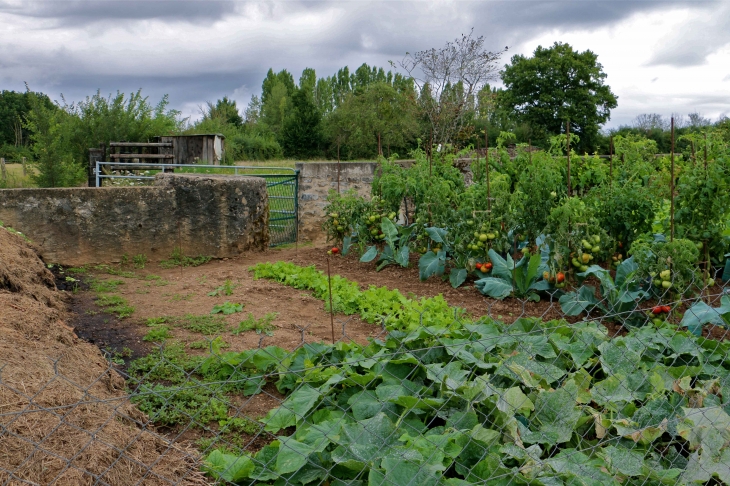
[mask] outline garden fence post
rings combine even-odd
[[[0,158],[0,171],[2,180],[7,180],[7,173],[6,169],[5,158]]]
[[[566,130],[567,152],[567,175],[568,195],[569,199],[571,196],[571,171],[570,148],[570,140],[569,119],[566,123]]]
[[[26,157],[22,157],[21,161],[22,167],[22,173],[24,177],[27,176],[26,167]]]

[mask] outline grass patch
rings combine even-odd
[[[192,342],[187,345],[191,349],[211,349],[211,347],[218,347],[219,349],[230,348],[230,344],[224,340],[219,336],[211,341],[206,339]]]
[[[111,266],[106,264],[102,264],[94,267],[93,266],[94,270],[101,271],[106,273],[110,275],[118,276],[126,278],[138,278],[138,275],[133,272],[123,270],[121,267],[117,268]]]
[[[190,293],[185,295],[179,294],[172,294],[168,300],[171,302],[188,301],[192,300],[195,295],[194,293]]]
[[[176,324],[190,331],[200,333],[204,335],[210,335],[220,333],[226,330],[228,326],[228,324],[222,316],[216,315],[195,315],[189,314],[176,320]]]
[[[253,330],[258,334],[264,333],[268,336],[272,336],[275,328],[272,323],[278,314],[276,313],[268,313],[263,317],[259,319],[255,318],[252,313],[249,313],[247,318],[239,323],[237,328],[231,332],[235,335],[241,334],[240,333]]]
[[[90,286],[91,290],[98,293],[108,293],[117,291],[119,286],[124,284],[124,281],[120,280],[106,280],[102,281],[97,281],[93,282]]]
[[[151,342],[163,342],[167,339],[171,337],[169,326],[161,325],[151,328],[143,338],[144,341]]]
[[[185,256],[182,252],[181,248],[175,247],[169,259],[160,261],[160,267],[167,269],[180,266],[185,267],[194,267],[202,265],[210,261],[212,257],[206,256],[200,256],[196,258]]]
[[[190,373],[198,367],[202,361],[202,358],[194,357],[188,357],[185,352],[183,343],[174,342],[146,356],[135,360],[130,363],[128,370],[133,383],[139,383],[138,377],[147,381],[165,381],[169,383],[178,384],[183,382],[188,378]]]
[[[102,294],[97,297],[96,304],[99,306],[104,308],[105,312],[113,314],[122,319],[130,316],[136,309],[132,306],[128,305],[128,302],[122,296],[107,294]]]

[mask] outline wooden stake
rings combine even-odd
[[[332,343],[335,344],[334,323],[334,313],[332,295],[331,279],[330,260],[330,254],[327,257],[327,273],[328,277],[329,297],[330,308],[331,326],[331,331]]]
[[[610,170],[609,179],[609,184],[610,188],[612,186],[613,170],[613,138],[612,134],[610,138],[609,159],[609,172]]]
[[[571,197],[572,190],[571,185],[571,172],[570,149],[570,140],[569,119],[566,123],[567,150],[567,175],[568,193],[568,197]]]
[[[491,221],[491,198],[490,179],[489,158],[489,154],[488,133],[485,128],[485,169],[486,173],[487,195],[487,199],[488,213]]]
[[[670,184],[670,241],[674,241],[674,183],[675,163],[674,158],[675,144],[674,117],[671,117],[671,161]]]

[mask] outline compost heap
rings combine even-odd
[[[124,381],[110,366],[96,347],[77,338],[65,322],[68,316],[62,293],[56,290],[53,277],[34,249],[19,236],[0,227],[0,484],[54,484],[73,485],[96,484],[122,485],[141,484],[203,484],[194,453],[177,447],[148,430],[146,416],[129,403],[124,391]]]

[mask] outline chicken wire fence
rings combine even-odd
[[[397,310],[379,318],[369,341],[357,343],[348,332],[356,318],[334,319],[334,342],[316,342],[310,333],[315,323],[301,325],[301,343],[293,350],[278,348],[275,337],[262,332],[258,348],[239,352],[227,351],[219,338],[208,337],[204,354],[191,355],[179,344],[160,345],[148,356],[130,363],[109,354],[106,369],[94,370],[96,379],[84,386],[66,376],[54,361],[52,379],[33,394],[0,370],[0,390],[11,399],[0,405],[0,484],[31,484],[29,470],[41,467],[58,471],[46,484],[61,484],[64,471],[77,470],[80,484],[193,484],[216,483],[290,485],[621,485],[730,484],[730,343],[724,339],[730,313],[730,298],[720,286],[704,290],[700,298],[639,306],[627,312],[622,295],[598,299],[580,316],[565,315],[559,293],[544,295],[541,306],[525,299],[485,300],[485,317],[470,318],[457,309],[437,309],[424,305],[417,314]],[[53,403],[39,399],[46,390],[61,384],[79,391],[75,402]],[[50,448],[48,438],[64,429],[86,439],[65,449]],[[101,408],[111,411],[93,429],[70,413]],[[122,376],[124,382],[116,395],[103,398],[93,393],[96,385]],[[106,452],[98,464],[80,461],[96,442],[103,442]],[[128,433],[121,442],[103,431],[110,422],[123,423]],[[55,425],[40,433],[33,429],[33,416],[50,416]],[[142,439],[158,441],[151,454],[138,454]],[[171,458],[178,462],[176,467],[159,468]],[[11,451],[27,450],[26,457],[12,456]],[[126,475],[114,468],[124,462]]]

